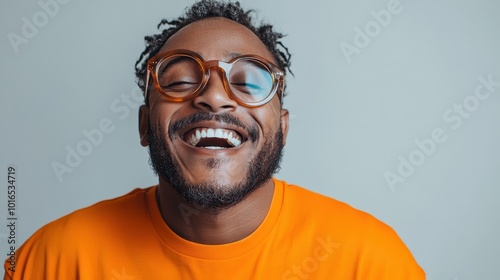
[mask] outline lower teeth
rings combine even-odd
[[[226,149],[224,147],[216,146],[206,146],[203,148],[210,149]]]

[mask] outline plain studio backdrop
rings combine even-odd
[[[284,41],[291,51],[293,76],[289,75],[285,105],[291,112],[291,125],[282,168],[277,177],[346,202],[379,218],[397,231],[431,279],[493,279],[498,277],[500,242],[500,148],[500,35],[500,2],[491,0],[472,1],[388,0],[364,1],[259,1],[242,1],[243,7],[257,9],[260,20],[274,24],[277,30],[288,34]],[[1,127],[0,164],[2,172],[0,244],[3,258],[10,252],[8,241],[15,238],[17,247],[41,226],[61,216],[104,199],[119,196],[135,188],[153,185],[158,181],[149,166],[147,150],[139,145],[137,117],[142,95],[135,84],[134,63],[144,48],[143,36],[157,33],[156,26],[162,18],[177,17],[194,1],[132,1],[32,0],[2,2],[0,15]],[[8,227],[8,166],[15,167],[16,202],[13,217],[17,218],[14,238]]]

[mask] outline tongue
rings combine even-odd
[[[216,147],[229,148],[233,146],[231,145],[229,145],[227,141],[227,140],[219,138],[204,138],[200,139],[196,146],[197,147]]]

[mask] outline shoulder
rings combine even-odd
[[[129,221],[138,215],[143,214],[147,211],[147,203],[146,194],[150,191],[154,191],[154,187],[142,189],[136,189],[124,195],[115,198],[104,200],[87,207],[77,210],[54,221],[48,224],[41,229],[45,231],[54,231],[65,230],[70,231],[75,230],[82,231],[82,229],[96,227],[111,222],[115,223],[120,220],[119,217],[127,217]],[[87,227],[82,226],[87,224]]]
[[[98,243],[93,241],[99,240],[110,232],[105,229],[112,227],[118,231],[121,227],[125,229],[135,220],[144,220],[144,215],[148,216],[147,209],[146,195],[148,191],[154,191],[153,187],[143,189],[136,189],[120,197],[102,201],[90,206],[75,211],[45,225],[35,232],[23,245],[17,253],[21,257],[35,252],[49,250],[55,253],[55,249],[67,252],[78,251],[83,246],[88,247]]]
[[[83,264],[95,264],[99,259],[95,256],[102,256],[102,249],[104,245],[114,253],[125,244],[119,239],[123,232],[128,235],[130,227],[137,225],[140,229],[147,219],[148,215],[147,194],[155,191],[154,186],[146,189],[136,189],[125,195],[112,199],[106,200],[76,211],[47,224],[34,233],[16,252],[16,272],[6,271],[6,275],[14,279],[75,279],[75,273],[80,270],[79,266]]]
[[[288,224],[288,228],[292,227],[294,232],[301,238],[309,236],[323,236],[338,246],[337,250],[341,252],[342,258],[349,259],[348,264],[359,264],[354,268],[359,275],[365,275],[360,279],[396,279],[396,274],[398,279],[422,279],[423,272],[402,240],[391,227],[368,213],[357,209],[345,203],[295,185],[284,183],[284,193],[283,212]],[[414,274],[419,277],[413,278]]]
[[[312,191],[302,187],[284,182],[285,187],[284,194],[284,208],[291,213],[294,217],[302,218],[312,222],[315,221],[323,224],[342,225],[343,230],[352,231],[361,228],[372,227],[379,228],[379,230],[387,230],[388,227],[370,214],[361,210],[355,208],[344,202],[338,200]],[[337,231],[340,228],[336,227]]]
[[[321,230],[333,232],[343,238],[355,238],[359,242],[384,238],[395,239],[399,240],[394,230],[389,226],[372,215],[364,211],[355,208],[346,203],[324,195],[311,191],[299,186],[285,183],[284,208],[287,213],[295,219],[310,226],[316,226]]]

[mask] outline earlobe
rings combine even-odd
[[[286,142],[289,125],[289,111],[286,109],[281,109],[281,125],[283,136],[283,146],[285,146]]]
[[[139,126],[140,142],[143,147],[147,147],[148,145],[147,137],[147,133],[149,125],[148,126],[149,120],[149,108],[145,105],[141,105],[139,109]]]

